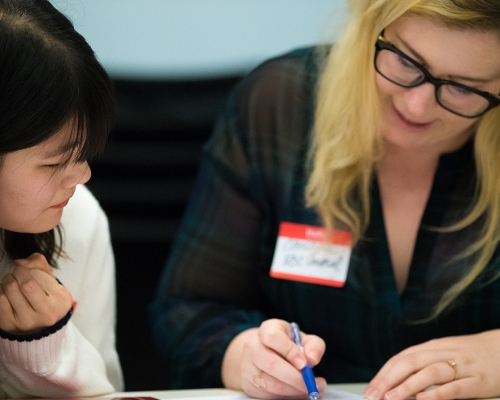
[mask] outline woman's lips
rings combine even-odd
[[[427,122],[423,123],[417,122],[412,121],[404,117],[404,115],[399,112],[394,106],[393,109],[396,116],[397,122],[405,128],[407,129],[414,130],[423,130],[429,127],[432,123],[433,122]]]

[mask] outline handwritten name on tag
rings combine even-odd
[[[270,272],[270,277],[338,287],[344,286],[347,275],[351,252],[351,233],[343,231],[333,231],[327,239],[326,230],[320,227],[286,222],[281,223],[275,251]]]

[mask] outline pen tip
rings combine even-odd
[[[319,393],[311,393],[309,396],[310,400],[320,400],[319,395]]]

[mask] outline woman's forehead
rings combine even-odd
[[[418,61],[423,62],[430,72],[436,75],[445,74],[470,77],[484,80],[493,81],[500,79],[500,36],[498,32],[490,30],[466,29],[451,27],[433,18],[413,14],[401,16],[386,28],[386,37],[404,52],[417,53],[424,59]]]

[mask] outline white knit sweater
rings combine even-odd
[[[68,322],[55,332],[43,338],[30,341],[23,341],[0,338],[0,398],[39,396],[43,397],[86,396],[103,394],[123,390],[123,379],[118,357],[115,347],[115,329],[116,307],[114,259],[112,251],[107,218],[94,197],[84,186],[78,185],[76,192],[64,210],[61,222],[64,238],[64,251],[67,256],[58,260],[58,268],[53,272],[71,293],[76,304],[74,312]],[[12,259],[5,256],[0,261],[0,278],[13,269]]]

